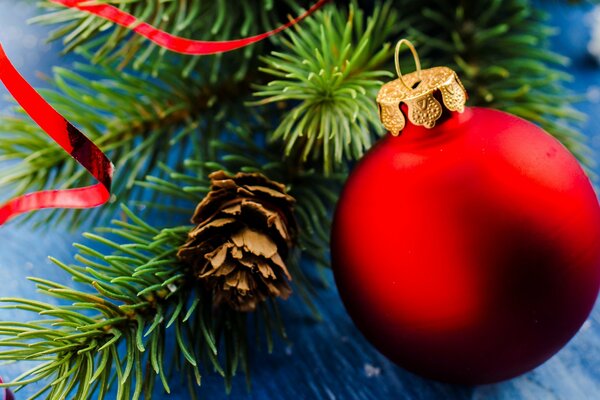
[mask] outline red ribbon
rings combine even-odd
[[[227,41],[202,41],[183,38],[170,34],[144,22],[139,21],[136,17],[109,4],[100,4],[96,1],[84,0],[49,0],[51,2],[90,13],[130,29],[138,34],[147,38],[162,47],[180,53],[194,55],[205,55],[225,52],[235,50],[260,41],[281,31],[299,22],[324,5],[328,0],[320,0],[304,13],[295,19],[271,31],[247,38]]]
[[[0,399],[3,400],[14,400],[14,397],[12,393],[9,389],[3,389],[5,390],[1,390],[0,393],[3,392],[3,397]],[[1,377],[0,378],[0,383],[3,383],[3,381]]]
[[[89,208],[99,206],[107,202],[110,197],[110,188],[114,169],[110,161],[95,144],[63,117],[36,92],[19,73],[12,64],[0,44],[0,79],[15,99],[33,120],[55,141],[68,153],[91,173],[100,183],[89,187],[61,190],[52,190],[37,192],[18,197],[0,207],[0,226],[14,216],[35,210],[49,208]]]

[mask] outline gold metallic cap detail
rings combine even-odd
[[[467,97],[466,91],[455,72],[451,69],[446,67],[435,67],[421,71],[418,56],[411,43],[403,38],[396,47],[396,67],[399,78],[382,86],[377,98],[380,118],[384,126],[392,135],[397,136],[405,126],[406,120],[400,108],[400,103],[406,103],[408,111],[408,118],[412,124],[433,128],[443,112],[442,105],[434,96],[435,91],[440,91],[444,107],[451,111],[463,112]],[[402,44],[406,44],[412,51],[417,68],[415,72],[404,75],[400,71],[398,59],[399,50]]]

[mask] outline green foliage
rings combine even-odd
[[[78,264],[69,266],[56,260],[51,260],[85,287],[77,290],[45,279],[31,278],[43,294],[60,299],[63,304],[59,305],[20,298],[4,298],[5,308],[15,308],[35,315],[29,323],[9,321],[0,322],[0,346],[8,349],[0,352],[0,360],[30,362],[36,364],[12,382],[0,386],[19,389],[34,382],[43,381],[44,387],[31,398],[60,399],[103,399],[111,389],[116,390],[116,399],[150,399],[157,379],[166,393],[170,392],[170,366],[175,366],[179,374],[200,386],[202,370],[213,370],[223,376],[228,389],[238,368],[248,375],[248,348],[247,323],[254,322],[266,336],[270,349],[274,332],[284,335],[276,302],[262,303],[256,313],[249,315],[224,308],[215,311],[210,294],[198,284],[192,271],[177,260],[176,251],[185,242],[190,226],[158,230],[138,218],[126,208],[122,208],[127,220],[114,221],[114,228],[101,230],[102,235],[86,234],[87,238],[93,242],[92,246],[75,245],[80,252],[76,257]],[[297,275],[297,265],[289,271]]]
[[[391,56],[389,41],[395,39],[394,35],[401,25],[390,1],[376,7],[369,17],[353,1],[346,12],[334,7],[328,7],[295,29],[287,32],[288,39],[283,40],[284,50],[273,52],[263,59],[266,66],[260,69],[275,78],[266,85],[259,85],[255,95],[266,98],[253,104],[260,105],[285,102],[291,105],[282,114],[280,123],[273,133],[273,140],[283,139],[286,143],[285,154],[303,163],[309,159],[323,163],[323,171],[327,175],[346,161],[360,158],[371,145],[374,139],[373,132],[382,132],[374,100],[381,85],[379,78],[392,76],[381,67]]]
[[[201,40],[223,40],[254,35],[279,25],[284,21],[286,13],[298,12],[299,8],[295,0],[276,1],[270,0],[248,0],[241,2],[237,0],[211,1],[189,0],[174,1],[120,0],[103,0],[104,3],[114,5],[144,21],[177,36]],[[65,52],[75,51],[85,51],[93,54],[92,63],[118,62],[120,67],[132,64],[134,69],[146,68],[153,71],[154,75],[170,73],[164,68],[174,64],[179,66],[179,73],[187,73],[199,67],[199,57],[183,56],[168,52],[144,38],[132,33],[127,29],[80,11],[45,1],[40,4],[49,11],[31,20],[36,23],[58,25],[57,29],[50,35],[50,40],[62,40]],[[238,57],[221,56],[209,57],[211,64],[211,70],[218,70],[224,59],[234,62],[241,71],[240,76],[248,71],[247,59],[256,57],[257,45],[244,50],[237,54]]]

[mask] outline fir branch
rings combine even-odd
[[[126,209],[125,213],[132,219],[132,223],[116,222],[121,227],[110,231],[132,241],[122,246],[102,236],[87,235],[93,242],[113,249],[114,253],[104,255],[87,246],[77,245],[79,266],[68,266],[56,260],[52,261],[79,281],[88,286],[88,290],[78,290],[43,279],[31,278],[43,294],[70,302],[71,305],[57,305],[20,299],[3,299],[10,307],[40,314],[44,319],[29,323],[3,322],[0,326],[0,335],[7,338],[0,341],[0,345],[10,349],[0,353],[0,358],[6,360],[38,361],[34,367],[10,383],[17,391],[27,384],[43,380],[48,382],[38,394],[50,399],[66,398],[72,394],[78,399],[86,399],[97,393],[98,398],[104,398],[113,385],[118,387],[117,399],[140,398],[141,394],[150,390],[152,380],[144,380],[141,375],[145,369],[152,368],[154,375],[159,375],[165,389],[169,391],[164,363],[166,322],[152,324],[153,321],[174,321],[180,330],[183,322],[174,312],[181,307],[173,307],[174,303],[187,301],[191,288],[182,281],[184,271],[177,261],[170,244],[182,242],[188,232],[184,229],[159,231],[142,222]],[[190,343],[182,338],[178,344],[187,355],[201,349],[189,349]],[[187,361],[191,368],[196,368],[196,359],[190,356]],[[124,344],[124,351],[120,351],[120,344]]]
[[[273,140],[283,139],[286,143],[285,154],[305,162],[309,159],[322,161],[324,174],[329,174],[345,160],[358,159],[371,145],[374,138],[371,130],[382,132],[374,101],[381,84],[377,79],[391,74],[381,69],[390,56],[389,41],[400,27],[391,2],[376,6],[371,16],[366,17],[353,0],[345,13],[332,6],[316,14],[304,24],[287,33],[288,39],[283,41],[286,52],[274,52],[263,60],[266,66],[260,70],[276,78],[267,85],[258,86],[255,95],[266,98],[252,104],[286,103],[291,104],[273,135]]]
[[[289,0],[277,2],[270,0],[252,0],[241,2],[236,0],[212,1],[184,0],[180,1],[114,0],[103,0],[103,3],[114,5],[144,21],[177,36],[210,41],[226,40],[255,35],[280,25],[285,21],[287,14],[296,12],[301,8],[296,0]],[[35,23],[59,26],[50,36],[51,41],[62,40],[65,54],[74,50],[93,53],[92,63],[116,62],[122,67],[130,65],[136,70],[143,68],[152,70],[154,75],[160,74],[166,65],[179,65],[180,73],[185,75],[197,68],[199,58],[171,53],[127,29],[90,14],[44,1],[41,5],[47,12],[30,20]],[[239,52],[242,57],[235,57],[240,71],[238,77],[243,77],[248,70],[249,62],[257,55],[256,48],[262,48],[265,44],[259,44]],[[225,59],[232,59],[226,55],[211,56],[211,70],[216,72]]]
[[[56,260],[51,260],[85,287],[78,290],[45,279],[31,278],[43,294],[60,299],[63,305],[17,298],[1,299],[7,305],[2,308],[14,308],[37,315],[29,322],[0,322],[0,346],[8,349],[0,352],[0,360],[36,363],[30,370],[1,387],[14,387],[17,391],[31,383],[43,381],[45,386],[32,398],[62,399],[72,396],[77,399],[102,399],[107,397],[121,399],[151,398],[157,379],[165,392],[170,392],[168,365],[179,365],[181,374],[200,386],[201,370],[211,369],[224,376],[228,388],[239,367],[248,375],[248,340],[246,329],[247,319],[255,319],[267,336],[270,348],[273,332],[284,332],[278,317],[277,305],[273,302],[262,303],[252,316],[223,308],[215,312],[210,294],[197,284],[194,272],[177,260],[176,251],[186,240],[190,226],[159,230],[146,223],[124,207],[125,221],[114,221],[115,228],[101,230],[101,235],[87,234],[87,238],[96,244],[92,247],[78,245],[77,265],[69,266]],[[292,275],[299,272],[291,268]]]

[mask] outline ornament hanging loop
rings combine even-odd
[[[407,85],[403,78],[400,66],[399,57],[400,50],[402,45],[406,45],[412,53],[416,68],[416,72],[418,76],[418,83],[422,80],[421,68],[420,59],[416,50],[413,44],[407,39],[402,39],[398,41],[395,50],[395,66],[398,77],[400,81],[408,90],[413,89]]]

